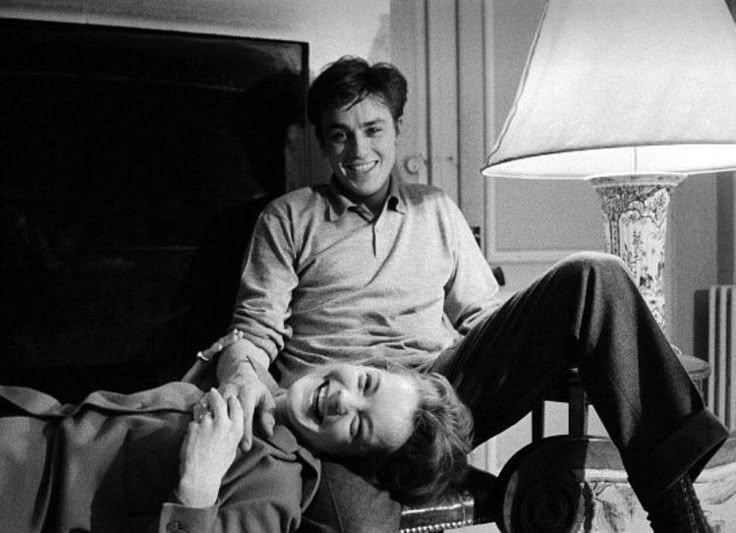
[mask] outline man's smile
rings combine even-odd
[[[378,161],[369,161],[367,162],[355,162],[343,165],[345,169],[351,172],[362,173],[368,172],[378,165]]]

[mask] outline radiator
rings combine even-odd
[[[706,392],[707,404],[720,420],[732,431],[736,430],[736,347],[734,343],[736,339],[736,300],[734,296],[736,285],[717,285],[710,287],[708,297],[708,359],[711,369],[711,375],[707,381]]]

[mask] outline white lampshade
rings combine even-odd
[[[600,176],[685,175],[736,169],[736,27],[724,0],[550,0],[540,25],[512,109],[483,171],[484,176],[553,179],[587,178]]]

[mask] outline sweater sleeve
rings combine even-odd
[[[447,202],[447,212],[453,235],[452,250],[454,266],[454,272],[445,287],[445,299],[444,310],[456,330],[464,335],[485,316],[498,308],[501,302],[499,295],[499,287],[490,267],[474,238],[468,224],[459,208],[448,197]]]
[[[243,331],[252,353],[247,354],[264,363],[266,356],[271,362],[284,346],[284,339],[292,334],[287,322],[290,311],[292,292],[298,283],[298,277],[294,269],[295,257],[292,227],[287,214],[267,209],[258,219],[251,242],[245,255],[239,288],[234,307],[232,327]]]

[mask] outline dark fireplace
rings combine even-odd
[[[268,199],[283,192],[290,177],[306,159],[304,141],[304,102],[308,80],[307,47],[303,43],[34,21],[0,20],[0,275],[2,308],[0,382],[36,386],[71,401],[96,388],[130,391],[176,378],[192,363],[195,351],[214,340],[226,327],[237,284],[242,254],[257,214]]]

